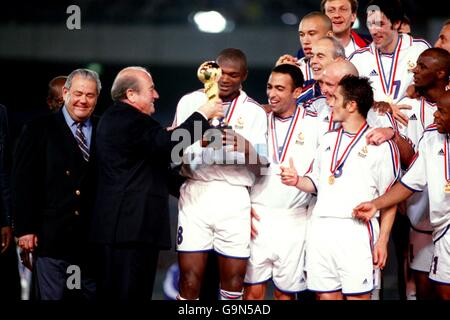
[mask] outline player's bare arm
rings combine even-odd
[[[378,210],[387,208],[396,205],[402,201],[407,199],[414,192],[409,189],[399,182],[397,182],[390,190],[381,196],[371,201],[364,202],[355,207],[353,211],[353,216],[358,219],[364,222],[368,222],[375,214]]]
[[[303,191],[308,193],[312,193],[316,192],[315,186],[309,178],[299,176],[295,168],[292,157],[289,160],[289,167],[280,166],[281,171],[280,175],[281,177],[282,183],[287,185],[294,186]]]

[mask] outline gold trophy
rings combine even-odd
[[[198,78],[204,85],[204,91],[207,96],[208,101],[215,101],[219,99],[219,89],[218,82],[222,74],[220,66],[214,61],[206,61],[199,66],[197,73]],[[218,129],[224,129],[228,127],[226,122],[223,118],[217,117],[213,117],[210,121],[211,127]]]

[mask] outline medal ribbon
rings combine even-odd
[[[303,109],[303,113],[303,115],[305,111],[303,108],[297,107],[292,118],[282,146],[283,147],[279,148],[278,143],[276,132],[275,117],[273,113],[271,115],[271,135],[272,141],[273,151],[275,158],[276,163],[283,163],[286,156],[287,152],[294,130],[299,119]]]
[[[227,124],[229,124],[233,115],[235,109],[239,96],[234,99],[234,100],[229,103],[229,107],[227,111],[227,113],[225,117],[227,121]]]
[[[306,77],[305,82],[313,78],[310,64],[310,59],[307,59],[305,62],[305,75]]]
[[[425,129],[425,98],[423,97],[421,97],[420,113],[420,117],[421,123],[423,128]]]
[[[333,116],[333,112],[331,112],[330,115],[328,130],[328,131],[332,131],[330,130],[334,129]]]
[[[333,152],[332,159],[330,166],[330,172],[334,177],[335,172],[338,168],[342,168],[350,153],[353,148],[358,142],[369,127],[366,121],[364,123],[350,142],[347,146],[339,160],[337,160],[339,150],[342,139],[343,131],[342,126],[338,131],[338,132]]]
[[[444,148],[444,158],[445,164],[444,162],[445,168],[445,180],[447,185],[450,185],[450,165],[449,146],[449,134],[447,134],[445,135]]]
[[[387,80],[385,76],[383,64],[380,55],[379,50],[375,48],[375,57],[378,69],[378,71],[383,91],[387,96],[391,96],[396,73],[399,56],[401,49],[402,41],[403,37],[400,36],[395,50],[393,56],[389,73],[389,79]]]

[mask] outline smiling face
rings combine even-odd
[[[73,120],[79,122],[83,122],[87,120],[91,115],[95,108],[97,101],[98,96],[97,87],[96,81],[88,78],[83,77],[79,75],[75,75],[72,80],[71,87],[70,89],[63,87],[63,96],[67,110],[69,114]]]
[[[333,33],[339,36],[341,34],[348,32],[351,30],[352,23],[354,23],[356,19],[356,14],[352,12],[351,4],[349,0],[329,0],[325,3],[324,8],[325,14],[329,17],[332,22],[333,27]]]
[[[395,22],[393,25],[391,22],[382,12],[378,10],[379,11],[369,11],[367,15],[367,26],[372,37],[375,47],[384,53],[391,53],[394,51],[398,34],[397,30],[400,26],[400,22]]]
[[[271,109],[277,116],[282,117],[287,117],[293,114],[295,110],[296,106],[296,100],[301,92],[301,88],[294,88],[294,84],[291,75],[277,72],[272,72],[269,78],[266,91],[268,99],[269,104]]]
[[[439,48],[441,48],[449,52],[450,52],[450,23],[447,23],[449,24],[443,26],[440,32],[439,37],[434,46],[434,47]]]
[[[220,78],[218,83],[219,87],[219,94],[220,98],[224,101],[230,101],[239,95],[242,83],[246,79],[247,75],[247,71],[242,63],[238,59],[220,58],[217,61],[222,71],[222,75]]]
[[[330,105],[331,103],[331,98],[332,96],[335,92],[338,86],[339,81],[341,80],[342,76],[336,69],[337,68],[326,68],[322,74],[322,78],[320,82],[321,91],[324,96],[325,94],[327,104]]]
[[[151,115],[155,112],[155,108],[154,103],[159,97],[159,95],[155,88],[155,86],[152,77],[148,73],[140,71],[142,72],[138,72],[139,90],[129,93],[133,96],[128,98],[133,100],[135,106],[142,112],[146,114]]]
[[[313,78],[316,80],[321,80],[322,74],[326,66],[335,61],[334,55],[335,57],[335,51],[333,43],[329,39],[325,39],[321,39],[316,42],[312,49],[312,55],[310,65],[311,63],[311,68],[313,72]]]

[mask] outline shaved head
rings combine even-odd
[[[358,71],[354,65],[350,62],[346,60],[338,60],[327,65],[323,72],[322,77],[320,84],[322,92],[325,96],[329,105],[330,99],[336,90],[339,82],[341,79],[348,75],[350,75],[358,77],[359,75]]]
[[[345,60],[339,60],[335,62],[333,62],[330,64],[325,68],[324,73],[328,74],[328,75],[332,74],[338,77],[338,78],[342,78],[346,75],[360,76],[359,75],[359,73],[355,66],[349,61]]]

